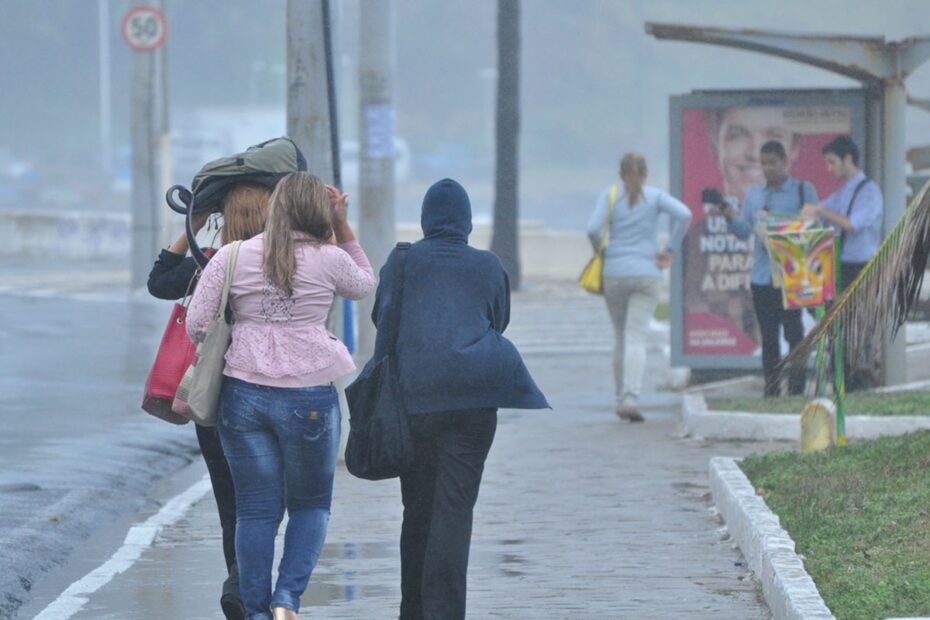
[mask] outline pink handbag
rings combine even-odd
[[[176,302],[173,308],[153,365],[146,381],[142,409],[154,416],[174,424],[182,425],[188,423],[189,419],[172,411],[172,404],[180,382],[185,372],[194,360],[196,347],[187,335],[186,324],[187,306]]]

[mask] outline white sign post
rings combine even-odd
[[[122,35],[127,44],[134,50],[138,52],[150,52],[160,47],[164,42],[167,31],[167,23],[163,14],[156,7],[140,6],[132,9],[126,14],[122,22]]]
[[[164,76],[159,71],[164,68],[163,47],[167,32],[167,23],[162,12],[155,7],[140,5],[130,10],[122,20],[121,30],[124,40],[133,51],[130,67],[130,119],[132,154],[132,243],[131,284],[134,289],[144,287],[152,261],[163,241],[167,211],[163,208],[162,187],[165,183],[161,176],[165,167],[162,157],[167,126],[167,115],[158,112],[165,104]]]

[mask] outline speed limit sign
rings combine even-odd
[[[167,31],[167,23],[163,14],[155,8],[146,6],[140,6],[132,9],[126,14],[122,22],[122,34],[124,39],[131,48],[140,52],[149,52],[155,50],[163,44]]]

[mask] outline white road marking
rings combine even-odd
[[[114,577],[130,568],[152,544],[160,531],[181,519],[195,503],[201,499],[211,488],[209,478],[206,476],[169,501],[154,515],[141,524],[133,526],[126,535],[123,545],[103,564],[67,588],[59,597],[36,616],[33,620],[67,620],[79,612],[88,601],[90,596],[111,581]]]

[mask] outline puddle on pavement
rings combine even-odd
[[[208,495],[193,507],[186,517],[159,533],[153,546],[145,550],[137,562],[95,593],[73,620],[161,620],[172,618],[223,619],[218,603],[222,583],[226,573],[222,550],[222,540],[214,503]],[[382,617],[395,613],[400,600],[400,572],[399,541],[392,535],[388,537],[372,531],[362,540],[354,541],[351,528],[332,528],[308,588],[301,600],[308,616],[319,615],[335,620]],[[509,536],[488,540],[473,540],[471,565],[487,567],[484,574],[519,584],[534,578],[540,568],[529,559],[533,548],[541,543],[515,533]],[[282,523],[276,543],[275,567],[280,559],[286,520]]]
[[[308,589],[301,599],[303,605],[319,607],[342,602],[350,602],[361,599],[388,597],[399,593],[399,552],[395,541],[372,543],[326,543]],[[360,573],[364,573],[364,584],[359,577]]]
[[[206,500],[198,503],[188,516],[160,533],[156,540],[129,569],[118,575],[93,595],[73,620],[163,620],[167,618],[223,619],[218,603],[222,584],[226,572],[222,551],[222,540],[213,502]],[[312,616],[312,608],[338,606],[327,617],[369,617],[367,607],[393,608],[400,600],[398,542],[392,541],[358,543],[330,542],[325,545],[309,587],[302,598],[302,604]],[[280,559],[285,524],[283,523],[276,542],[275,567]],[[367,608],[359,616],[359,604]]]

